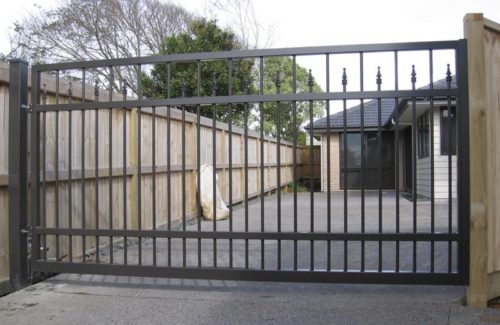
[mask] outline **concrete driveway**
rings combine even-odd
[[[32,324],[42,325],[69,324],[360,324],[494,324],[500,322],[500,310],[467,308],[462,306],[461,300],[464,295],[464,287],[441,286],[357,285],[245,282],[167,279],[63,274],[0,299],[0,325]]]
[[[201,254],[202,266],[212,267],[214,259],[214,241],[210,239],[201,240],[201,249],[199,253],[197,239],[186,239],[186,266],[198,267],[198,254]],[[371,233],[379,232],[379,202],[378,191],[366,191],[365,196],[364,223],[365,231]],[[397,218],[396,209],[396,196],[394,192],[382,192],[382,233],[392,233],[396,231]],[[348,232],[362,232],[361,196],[360,191],[349,191],[348,196],[347,223]],[[310,193],[298,193],[297,206],[297,232],[311,232]],[[332,232],[340,233],[344,232],[344,205],[343,192],[333,192],[331,198],[331,226]],[[314,193],[314,214],[313,223],[314,231],[327,232],[327,195],[323,193]],[[281,232],[294,232],[293,193],[281,193]],[[265,196],[264,207],[264,231],[278,231],[277,195]],[[426,233],[431,232],[431,204],[428,199],[417,202],[416,231]],[[400,196],[399,209],[400,232],[413,232],[413,203]],[[436,242],[434,246],[434,262],[435,272],[448,272],[449,242]],[[260,198],[249,201],[248,222],[248,231],[261,232],[262,212]],[[431,267],[431,242],[417,242],[417,272],[429,272]],[[436,232],[448,232],[448,201],[436,201],[434,221]],[[396,242],[383,242],[382,247],[382,270],[388,271],[396,270]],[[297,269],[311,269],[311,244],[309,240],[297,242]],[[401,242],[399,247],[400,271],[413,271],[413,242]],[[378,270],[379,242],[366,242],[364,249],[365,270]],[[278,241],[267,239],[264,243],[264,261],[265,269],[277,269]],[[325,270],[327,266],[328,250],[327,241],[315,241],[314,246],[314,269]],[[362,247],[360,242],[348,242],[348,270],[357,270],[361,269]],[[294,241],[281,241],[281,269],[290,270],[294,269]],[[330,242],[331,247],[330,256],[332,269],[344,269],[344,241]],[[229,267],[230,255],[230,241],[218,239],[216,243],[217,267]],[[248,247],[249,268],[261,269],[261,255],[261,240],[249,240]],[[232,240],[233,267],[244,267],[246,255],[245,240]],[[170,250],[171,266],[183,266],[183,246],[182,239],[172,239]],[[234,231],[245,231],[245,207],[241,204],[234,207],[232,225]],[[156,239],[157,265],[166,266],[168,259],[168,239]],[[144,265],[153,265],[153,239],[142,239],[142,261]],[[138,243],[130,240],[127,252],[127,262],[135,265],[138,261]],[[114,249],[114,263],[123,263],[123,248],[121,244]],[[229,219],[216,222],[216,231],[229,231],[230,227]],[[457,251],[456,243],[451,243],[452,271],[456,271]],[[202,231],[214,231],[214,222],[201,220],[199,226]],[[198,231],[198,218],[187,222],[186,231]],[[452,200],[452,232],[456,232],[456,202]],[[101,249],[100,261],[109,261],[109,250]]]
[[[272,324],[483,324],[500,323],[500,311],[491,309],[482,310],[463,307],[464,286],[426,286],[278,283],[172,279],[62,274],[0,299],[0,324]],[[378,192],[367,192],[365,200],[365,231],[376,232],[379,225]],[[383,192],[383,232],[394,232],[396,224],[395,193]],[[348,230],[355,233],[361,230],[360,192],[349,192],[348,209]],[[314,230],[324,232],[327,226],[327,196],[323,193],[315,193],[314,208]],[[331,198],[331,225],[334,232],[343,232],[344,222],[343,193],[334,193]],[[298,193],[298,231],[309,232],[311,226],[309,193]],[[264,198],[265,231],[275,231],[277,227],[277,196],[272,195]],[[293,194],[283,193],[281,231],[293,231]],[[413,202],[400,198],[400,229],[404,232],[413,231]],[[417,203],[417,232],[430,232],[430,202],[422,201]],[[261,204],[258,198],[249,202],[248,231],[261,231]],[[448,223],[448,202],[436,202],[435,225],[437,232],[446,232]],[[430,243],[419,243],[417,247],[417,270],[426,272],[430,267]],[[365,269],[376,269],[378,265],[378,242],[367,242],[365,246]],[[435,243],[436,272],[447,271],[448,243]],[[249,268],[260,268],[261,240],[250,240],[248,248]],[[348,245],[348,269],[360,270],[361,244],[353,242]],[[298,269],[310,269],[310,242],[298,242]],[[383,270],[394,270],[396,252],[394,243],[383,243]],[[265,241],[265,269],[276,269],[277,241]],[[246,246],[243,240],[233,240],[233,267],[244,267]],[[326,267],[327,242],[315,242],[314,268],[320,270]],[[399,256],[402,270],[412,270],[412,243],[401,243]],[[332,269],[343,269],[343,242],[331,242]],[[229,240],[217,240],[217,265],[223,267],[229,264]],[[293,241],[282,241],[282,269],[293,269]],[[213,266],[213,240],[201,240],[202,266]],[[198,256],[197,239],[186,241],[186,261],[188,266],[197,266]],[[182,266],[182,239],[173,239],[171,247],[172,266]],[[235,207],[233,218],[233,231],[245,231],[244,209],[242,205]],[[166,239],[157,239],[157,263],[163,266],[167,265],[168,243]],[[142,247],[143,265],[152,265],[153,240],[143,238]],[[128,263],[133,264],[138,262],[138,244],[131,241],[128,248]],[[123,263],[123,245],[114,245],[114,263]],[[226,220],[217,222],[217,231],[227,231],[230,223]],[[201,221],[200,226],[203,231],[212,231],[213,222]],[[198,230],[198,220],[191,220],[186,226],[186,230]],[[109,258],[109,250],[102,249],[100,259],[104,264]],[[456,217],[452,221],[453,231],[456,227]],[[452,215],[457,216],[454,201]],[[457,248],[452,245],[452,256]]]

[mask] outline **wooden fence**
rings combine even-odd
[[[470,195],[471,199],[470,246],[470,283],[467,296],[468,304],[477,307],[485,307],[488,300],[500,295],[500,180],[500,79],[500,25],[494,22],[484,18],[482,14],[467,14],[464,19],[465,36],[468,41],[468,46],[470,149]]]
[[[65,112],[49,112],[41,116],[41,218],[49,228],[59,222],[59,227],[68,227],[70,222],[73,228],[93,227],[122,229],[127,221],[127,229],[138,229],[140,219],[142,229],[152,229],[153,203],[153,146],[157,146],[155,173],[157,227],[166,223],[169,213],[174,224],[179,223],[182,216],[183,175],[182,162],[182,115],[180,109],[159,107],[155,111],[155,126],[153,134],[153,108],[132,109],[96,110]],[[229,137],[232,141],[232,198],[234,204],[244,200],[244,183],[248,183],[249,197],[259,195],[262,182],[266,192],[276,189],[277,159],[277,140],[265,137],[263,141],[264,155],[260,155],[261,141],[259,133],[249,131],[248,136],[248,179],[245,180],[244,167],[245,131],[234,126],[230,135],[228,124],[217,122],[215,130],[216,165],[220,190],[226,204],[229,200]],[[8,126],[9,68],[7,63],[0,63],[0,283],[8,283]],[[188,219],[196,216],[197,116],[186,112],[184,125],[185,131],[185,183],[186,213]],[[213,164],[213,120],[200,117],[200,164]],[[293,144],[281,141],[281,187],[293,181]],[[299,178],[310,176],[309,147],[297,147],[297,170]],[[55,79],[51,76],[43,75],[41,83],[46,85],[48,104],[55,102]],[[59,87],[61,102],[69,102],[67,92],[70,86],[68,81],[60,80]],[[82,239],[74,237],[71,245],[74,258],[82,254]],[[60,256],[67,259],[69,242],[68,237],[59,239]],[[319,147],[314,147],[314,177],[318,177],[320,168]],[[81,85],[73,83],[72,102],[82,100]],[[47,244],[49,258],[55,255],[55,238],[49,236]],[[87,85],[85,96],[86,101],[94,101],[93,86]],[[86,239],[86,249],[95,247],[95,239],[90,237]],[[170,158],[170,179],[171,193],[168,193],[168,158]],[[100,98],[110,98],[106,91],[100,91]],[[264,167],[264,177],[261,178],[261,163]],[[122,95],[116,94],[113,99],[118,100]],[[99,244],[106,244],[106,239],[101,239]],[[82,117],[86,121],[82,130]],[[167,206],[169,194],[171,205]],[[138,167],[140,157],[140,174]]]

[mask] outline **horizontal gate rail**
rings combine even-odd
[[[407,233],[403,232],[397,233],[333,233],[311,232],[249,232],[227,231],[188,231],[150,230],[123,230],[117,229],[113,230],[101,229],[80,229],[58,228],[50,228],[42,229],[36,228],[33,233],[40,235],[81,236],[102,236],[115,237],[170,238],[211,239],[251,239],[256,240],[260,239],[267,240],[303,240],[326,241],[330,240],[335,241],[431,241],[458,241],[460,237],[457,233]]]
[[[432,90],[415,90],[383,91],[377,92],[373,91],[355,92],[305,93],[291,94],[259,95],[200,97],[174,98],[166,99],[151,99],[120,101],[90,102],[83,103],[65,104],[33,105],[34,109],[40,112],[103,109],[116,108],[136,108],[149,109],[150,106],[157,107],[174,106],[189,105],[187,106],[201,105],[243,103],[250,103],[290,102],[336,100],[355,100],[379,98],[397,98],[420,97],[424,98],[433,97],[439,98],[454,97],[458,95],[458,89],[436,89]]]
[[[47,64],[41,64],[36,66],[37,71],[47,71],[73,69],[88,69],[101,67],[127,65],[138,65],[162,63],[170,62],[175,63],[182,63],[200,60],[241,59],[246,58],[282,56],[304,56],[330,54],[344,54],[367,53],[397,51],[403,52],[408,51],[431,50],[441,50],[458,49],[458,41],[442,41],[436,42],[420,42],[398,43],[376,44],[352,45],[330,46],[305,47],[273,49],[253,50],[242,50],[218,52],[194,53],[176,54],[156,56],[129,58],[100,60]]]
[[[282,270],[278,271],[266,270],[253,270],[222,268],[215,269],[211,268],[194,268],[147,266],[129,265],[125,266],[100,264],[96,265],[81,263],[35,262],[33,266],[43,272],[76,273],[80,274],[84,273],[107,275],[139,276],[196,279],[211,279],[240,281],[244,280],[255,281],[300,282],[327,283],[325,282],[380,284],[388,283],[397,284],[421,284],[450,285],[457,284],[460,280],[460,274],[436,273],[432,274],[428,273],[398,272],[378,272],[370,271],[360,272],[352,269],[348,272],[336,271],[308,271],[302,270],[292,271]]]

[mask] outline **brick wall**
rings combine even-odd
[[[340,158],[339,137],[339,133],[331,133],[330,136],[330,158],[329,156],[330,163],[330,187],[331,191],[340,190]],[[328,157],[327,153],[328,149],[327,146],[328,142],[326,134],[321,137],[321,189],[323,192],[327,192],[328,176]]]

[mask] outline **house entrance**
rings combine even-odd
[[[395,152],[394,133],[385,131],[378,134],[377,131],[367,131],[362,134],[358,132],[354,132],[348,133],[346,137],[347,149],[344,151],[344,135],[340,134],[340,166],[341,170],[340,183],[340,187],[344,189],[344,183],[347,179],[347,188],[351,190],[370,189],[385,189],[395,190]],[[347,164],[347,170],[343,167]]]

